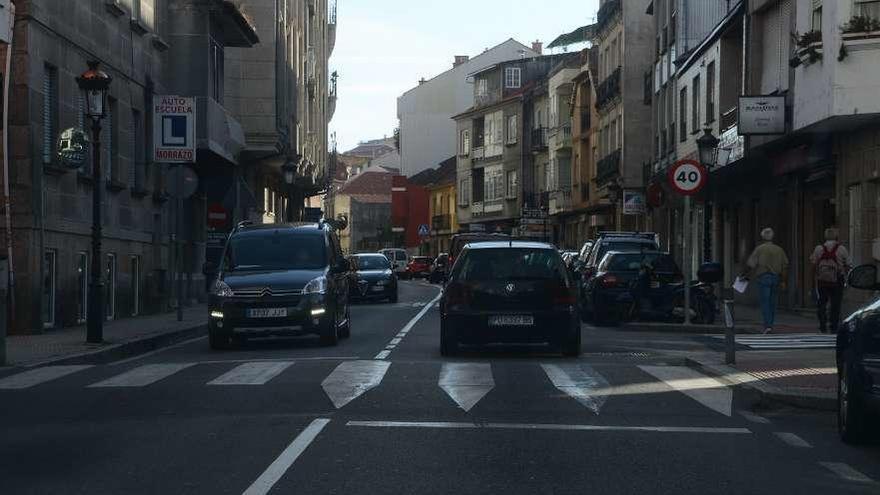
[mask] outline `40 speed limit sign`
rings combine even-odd
[[[675,191],[682,195],[687,196],[698,194],[705,186],[707,179],[707,170],[698,162],[694,160],[680,160],[672,165],[669,169],[668,174],[668,179],[671,186]]]

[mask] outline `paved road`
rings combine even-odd
[[[440,358],[438,347],[437,289],[419,282],[404,283],[398,305],[358,305],[353,311],[353,337],[335,348],[322,348],[310,339],[254,343],[230,352],[211,352],[204,338],[120,363],[91,367],[52,367],[0,371],[0,494],[61,493],[91,494],[178,493],[236,494],[291,493],[303,494],[628,493],[879,493],[880,447],[852,448],[838,442],[832,415],[791,410],[747,411],[745,399],[722,383],[682,366],[681,356],[706,344],[695,337],[584,328],[584,354],[580,359],[563,358],[542,349],[495,349],[467,352],[453,359]]]

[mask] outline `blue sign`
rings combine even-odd
[[[418,232],[420,236],[425,237],[429,235],[430,231],[430,227],[426,224],[422,224],[419,228]]]

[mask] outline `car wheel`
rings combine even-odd
[[[332,321],[328,322],[321,331],[320,338],[321,344],[325,346],[334,346],[338,345],[339,337],[339,330],[335,314]]]
[[[444,321],[441,319],[440,354],[446,357],[454,355],[458,349],[458,344],[454,333],[448,329]]]
[[[209,345],[211,349],[216,350],[225,350],[230,348],[230,336],[226,333],[224,333],[214,329],[209,329]]]
[[[838,431],[843,442],[850,444],[860,444],[868,441],[871,433],[869,426],[869,416],[866,411],[866,407],[860,394],[853,357],[845,356],[839,371],[838,400]]]

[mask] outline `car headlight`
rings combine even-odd
[[[220,280],[217,280],[214,285],[212,292],[215,296],[224,298],[233,297],[235,292],[224,282]]]
[[[321,276],[310,281],[303,289],[303,294],[322,294],[326,293],[327,287],[327,277]]]

